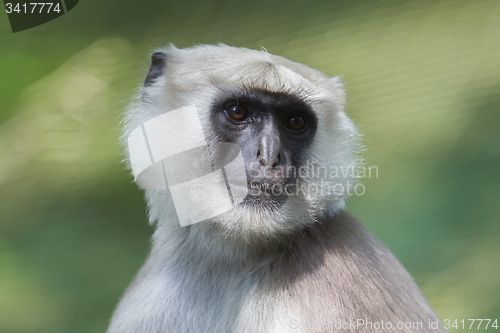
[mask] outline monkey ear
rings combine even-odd
[[[152,53],[151,59],[151,63],[150,68],[147,75],[145,79],[144,85],[147,86],[152,85],[155,80],[156,79],[163,74],[166,67],[168,56],[165,52],[159,51]]]

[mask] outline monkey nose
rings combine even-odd
[[[256,157],[261,165],[266,168],[269,169],[276,167],[280,162],[281,158],[280,145],[280,141],[279,136],[275,135],[266,135],[261,138],[258,151],[257,149]]]
[[[257,153],[257,158],[261,166],[262,166],[268,169],[275,168],[279,163],[281,159],[281,154],[278,150],[277,156],[273,156],[276,154],[270,154],[262,153],[262,150],[258,150]]]

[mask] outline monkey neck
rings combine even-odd
[[[165,224],[159,223],[153,238],[152,254],[156,259],[155,260],[166,265],[194,266],[199,265],[229,265],[235,268],[240,268],[270,265],[277,261],[288,259],[292,256],[305,256],[308,250],[319,253],[325,250],[324,244],[329,244],[336,221],[340,219],[345,220],[344,216],[347,212],[329,209],[313,223],[306,224],[292,232],[277,234],[265,238],[259,237],[231,237],[223,236],[218,229],[201,223],[187,227],[174,227]]]

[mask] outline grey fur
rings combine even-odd
[[[187,333],[210,332],[233,333],[332,332],[336,323],[352,323],[341,330],[347,332],[380,332],[373,323],[390,322],[398,332],[445,332],[440,323],[437,329],[428,325],[439,320],[412,279],[391,252],[351,215],[344,210],[344,196],[299,196],[292,198],[277,212],[239,207],[219,218],[185,227],[179,227],[169,196],[162,192],[147,190],[146,196],[150,210],[150,221],[156,225],[151,254],[120,302],[113,316],[108,333],[145,333],[160,332]],[[269,53],[220,45],[216,46],[202,46],[181,50],[171,47],[164,52],[168,55],[164,75],[152,77],[139,95],[142,99],[132,105],[126,116],[124,137],[141,122],[169,110],[195,103],[206,116],[211,102],[219,90],[250,86],[270,91],[293,93],[311,105],[319,120],[318,131],[310,156],[311,162],[335,165],[349,165],[359,163],[359,138],[356,128],[343,112],[344,94],[339,78],[328,78],[319,72]],[[359,319],[372,321],[372,329],[363,326],[353,329],[352,322]],[[422,328],[396,328],[397,322],[404,323],[422,322]]]

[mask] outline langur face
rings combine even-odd
[[[297,171],[305,162],[317,129],[317,120],[311,108],[299,98],[290,94],[273,92],[255,89],[240,89],[221,94],[212,105],[211,112],[212,126],[214,130],[223,141],[237,144],[241,150],[245,165],[248,182],[249,193],[244,202],[247,205],[282,205],[293,192],[296,184]]]

